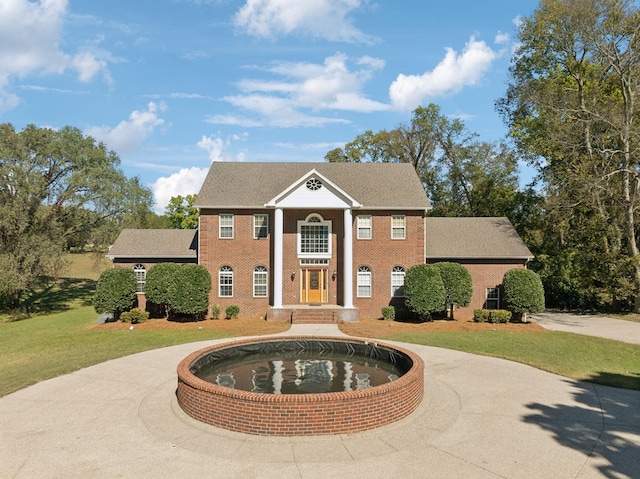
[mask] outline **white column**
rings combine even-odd
[[[346,308],[353,308],[353,290],[352,286],[353,268],[353,259],[352,255],[353,251],[353,235],[352,216],[351,209],[347,208],[344,211],[344,228],[343,259],[343,273],[342,277],[343,281],[343,294],[344,302],[343,306]]]
[[[274,242],[273,240],[274,256],[273,273],[274,289],[273,308],[282,308],[283,286],[283,211],[280,207],[275,209],[274,228]]]

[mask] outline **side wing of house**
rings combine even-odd
[[[426,263],[434,263],[444,261],[457,262],[466,267],[472,276],[473,292],[470,306],[456,309],[456,317],[460,319],[472,319],[474,309],[496,309],[503,308],[502,279],[506,271],[515,268],[526,268],[527,262],[534,257],[517,233],[507,218],[447,218],[427,217],[426,222]]]
[[[197,263],[198,253],[197,254],[198,234],[197,230],[155,229],[124,229],[110,248],[107,256],[113,263],[113,267],[130,268],[134,270],[138,282],[137,295],[138,307],[144,310],[146,306],[146,299],[144,293],[145,280],[147,271],[155,264],[163,262],[186,263]]]

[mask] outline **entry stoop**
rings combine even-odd
[[[284,320],[289,321],[293,324],[336,324],[342,321],[347,322],[355,322],[359,320],[359,308],[345,308],[339,305],[331,305],[323,304],[321,305],[285,305],[279,308],[270,307],[266,314],[266,320]]]
[[[335,309],[309,306],[309,308],[299,309],[292,310],[291,319],[291,324],[333,324],[337,323],[337,315]]]

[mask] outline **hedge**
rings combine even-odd
[[[99,278],[93,300],[93,305],[97,313],[113,313],[116,320],[122,312],[130,310],[135,305],[137,284],[135,273],[132,269],[124,268],[113,268],[103,272]]]
[[[504,297],[508,307],[512,311],[518,313],[538,313],[544,311],[545,306],[544,291],[542,283],[538,274],[531,270],[525,269],[513,269],[506,272],[503,278]]]
[[[437,268],[433,265],[421,264],[417,264],[408,269],[405,275],[405,282],[404,286],[405,294],[405,303],[409,310],[417,314],[423,319],[431,320],[431,313],[445,310],[446,306],[446,293],[441,276]]]

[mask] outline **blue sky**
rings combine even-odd
[[[413,108],[433,102],[439,105],[444,115],[459,118],[484,141],[499,141],[507,132],[494,108],[494,101],[505,93],[517,18],[530,15],[539,3],[532,0],[437,1],[423,0],[203,0],[0,0],[0,122],[11,122],[17,130],[31,123],[43,127],[75,126],[117,151],[127,176],[137,176],[154,191],[157,212],[162,212],[171,195],[197,193],[211,161],[323,161],[327,151],[344,145],[366,130],[390,129],[410,120]]]

